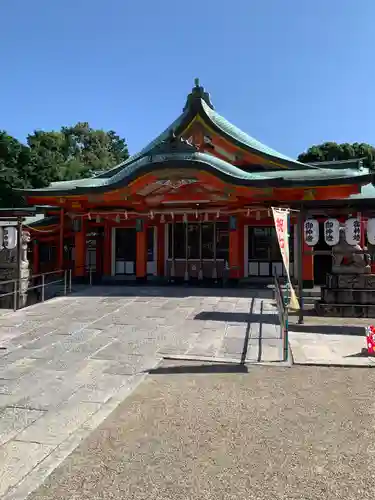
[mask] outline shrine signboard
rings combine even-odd
[[[295,310],[299,309],[299,303],[292,285],[290,275],[290,262],[289,239],[289,219],[290,213],[288,209],[279,209],[273,207],[272,210],[275,226],[278,241],[283,262],[288,281],[290,292],[290,307]]]

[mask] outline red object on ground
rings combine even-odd
[[[372,325],[366,328],[366,337],[368,354],[371,355],[375,355],[375,329],[374,325]]]

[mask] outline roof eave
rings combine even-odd
[[[200,105],[196,104],[196,108],[197,112],[200,116],[207,124],[211,128],[219,134],[225,137],[226,140],[233,143],[238,147],[258,156],[274,163],[278,164],[295,169],[301,169],[302,165],[307,169],[313,169],[318,168],[312,165],[307,163],[303,164],[297,161],[289,160],[272,155],[269,154],[252,147],[240,141],[228,133],[211,120],[211,119],[207,114],[202,103],[202,100],[200,100]]]
[[[168,164],[173,162],[174,167],[186,169],[187,165],[194,169],[203,170],[213,174],[217,177],[230,184],[241,186],[257,187],[261,188],[265,187],[282,188],[304,187],[309,188],[319,186],[333,186],[349,184],[363,184],[372,181],[372,175],[366,172],[361,175],[346,176],[330,178],[331,177],[321,177],[318,179],[286,179],[282,177],[282,170],[277,177],[257,178],[252,178],[240,177],[225,171],[225,162],[222,162],[222,169],[206,160],[196,159],[172,159],[161,162],[148,162],[143,164],[126,176],[112,183],[107,183],[100,186],[80,187],[67,190],[49,190],[48,188],[41,190],[19,190],[24,195],[30,197],[43,197],[76,196],[94,193],[100,193],[124,187],[139,177],[158,170],[163,170],[169,166]],[[229,163],[227,166],[233,168]]]

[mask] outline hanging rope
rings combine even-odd
[[[46,230],[38,229],[27,224],[23,224],[22,227],[25,228],[31,229],[33,231],[43,233],[50,233],[55,232],[58,228],[59,230],[59,226],[54,226],[54,228],[50,230]]]

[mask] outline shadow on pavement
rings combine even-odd
[[[244,313],[212,311],[203,311],[197,314],[194,318],[196,320],[225,322],[236,323],[265,323],[275,325],[279,325],[278,314],[264,314],[252,313],[252,308],[253,304],[252,302],[250,312]]]
[[[174,374],[196,374],[203,373],[201,374],[216,373],[248,373],[248,368],[243,364],[218,364],[190,365],[162,366],[148,371],[149,375]]]
[[[364,330],[364,326],[346,325],[306,325],[304,324],[300,325],[296,324],[292,324],[288,327],[290,331],[295,332],[312,333],[328,335],[341,335],[360,336],[364,337],[365,333]],[[334,318],[331,319],[334,321]]]
[[[187,286],[182,285],[178,286],[171,285],[167,286],[143,285],[132,284],[121,285],[113,283],[110,285],[88,286],[79,291],[76,295],[81,297],[85,296],[90,297],[103,296],[115,298],[116,297],[161,297],[170,298],[205,297],[236,298],[254,298],[273,299],[273,291],[268,288],[210,288]]]
[[[361,351],[357,353],[344,356],[346,358],[352,358],[365,357],[369,357],[368,350],[366,348],[362,348],[362,350]]]

